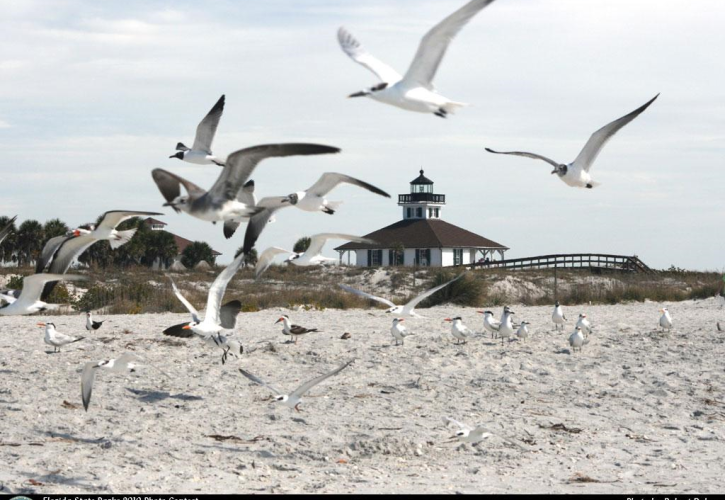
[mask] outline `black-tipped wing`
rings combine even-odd
[[[236,198],[239,192],[247,181],[258,164],[266,158],[305,155],[315,155],[337,153],[341,150],[337,148],[323,145],[301,143],[281,143],[255,146],[237,151],[228,156],[223,171],[209,191],[210,194],[215,201],[231,200]]]
[[[199,124],[197,127],[196,134],[192,149],[205,152],[211,155],[211,146],[221,117],[223,112],[225,101],[225,95],[222,95],[213,107]]]
[[[84,367],[81,378],[81,390],[82,400],[85,411],[87,411],[90,403],[95,375],[98,368],[98,362],[89,362],[84,365]]]
[[[595,132],[587,142],[582,150],[572,164],[580,167],[586,171],[588,171],[603,147],[619,130],[637,117],[653,103],[659,95],[658,93],[656,96],[640,107],[626,115],[606,125]]]
[[[273,215],[278,210],[290,206],[290,203],[282,202],[287,197],[265,197],[257,204],[256,208],[262,208],[262,210],[250,218],[245,234],[243,246],[243,253],[247,254],[252,250],[257,240]]]
[[[529,158],[542,160],[550,164],[555,167],[557,167],[560,165],[558,163],[544,156],[533,153],[517,151],[501,152],[493,150],[489,148],[485,148],[487,152],[498,154],[515,155]]]
[[[344,369],[354,362],[354,359],[345,363],[339,367],[332,371],[328,373],[315,378],[308,381],[304,383],[296,389],[290,396],[295,396],[300,397],[310,389],[316,385],[329,378],[337,374]]]
[[[220,311],[220,323],[223,328],[228,329],[234,329],[236,324],[236,319],[238,315],[241,310],[242,306],[241,302],[238,300],[233,300],[221,306]]]
[[[190,322],[185,322],[180,324],[169,327],[162,332],[164,335],[182,338],[190,338],[195,335],[192,330],[182,328],[190,324]]]
[[[157,168],[152,171],[152,177],[162,195],[163,195],[167,202],[171,202],[180,195],[182,184],[191,198],[194,199],[198,198],[206,193],[206,191],[193,183],[177,175],[162,169]]]
[[[319,196],[323,196],[330,192],[334,188],[341,183],[346,183],[358,186],[379,195],[390,198],[390,195],[382,190],[370,184],[350,176],[344,174],[332,172],[326,172],[306,192]]]
[[[142,211],[122,210],[114,210],[112,211],[108,211],[103,214],[102,219],[98,225],[99,228],[103,227],[110,230],[114,229],[122,222],[131,218],[144,216],[147,217],[164,215],[163,213]]]
[[[282,393],[273,387],[252,374],[240,368],[239,370],[242,375],[261,386],[266,387],[276,395],[282,395]]]

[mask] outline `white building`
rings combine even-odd
[[[442,267],[465,264],[488,260],[503,260],[505,251],[510,248],[442,220],[441,214],[446,202],[444,194],[434,194],[434,182],[427,178],[422,169],[419,176],[410,182],[410,194],[400,194],[398,204],[403,210],[403,220],[364,236],[376,242],[369,244],[351,242],[336,248],[340,255],[340,261],[350,263],[350,252],[356,252],[356,266],[389,266],[394,265]]]

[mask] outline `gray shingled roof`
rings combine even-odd
[[[451,248],[472,247],[479,248],[508,250],[508,247],[439,219],[405,219],[363,236],[376,242],[372,244],[350,242],[335,248],[335,250],[348,250],[381,249],[391,248],[393,244],[402,243],[405,248],[437,248],[442,247]]]

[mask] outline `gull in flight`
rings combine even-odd
[[[555,328],[558,330],[560,325],[563,329],[564,322],[568,320],[565,317],[562,309],[558,301],[555,304],[555,308],[552,314],[552,320],[555,324]]]
[[[338,41],[343,51],[352,59],[375,74],[381,82],[360,92],[353,93],[348,97],[369,97],[380,102],[398,107],[406,110],[424,113],[431,113],[443,118],[468,104],[451,100],[437,93],[432,82],[450,43],[464,26],[479,12],[494,0],[472,0],[432,28],[421,40],[417,52],[406,73],[403,77],[389,66],[373,56],[342,26],[338,31]]]
[[[404,305],[397,305],[387,299],[380,297],[355,289],[343,284],[338,284],[342,289],[353,294],[383,303],[390,307],[384,312],[390,313],[396,316],[405,317],[425,318],[417,314],[414,310],[418,304],[435,293],[463,277],[467,273],[463,272],[455,278],[443,284],[428,290],[410,301]]]
[[[340,149],[324,145],[295,143],[281,143],[255,146],[236,151],[229,156],[220,175],[208,191],[173,173],[157,168],[152,171],[152,176],[166,202],[163,206],[170,206],[177,212],[184,212],[199,219],[212,222],[224,221],[224,236],[229,239],[242,221],[261,211],[264,206],[257,208],[253,192],[254,184],[248,180],[259,163],[267,158],[338,153]],[[186,195],[181,195],[181,185],[187,191]]]
[[[48,267],[60,246],[67,240],[75,237],[81,234],[90,234],[90,230],[80,227],[71,231],[70,231],[65,234],[51,238],[46,242],[36,263],[36,273],[41,273]]]
[[[404,322],[404,318],[394,318],[391,329],[391,334],[395,341],[396,346],[401,344],[404,345],[404,339],[407,337],[415,334],[407,331],[406,327],[401,323]]]
[[[576,352],[577,347],[581,353],[582,346],[589,343],[589,340],[584,338],[584,336],[582,333],[582,328],[577,326],[574,331],[570,336],[568,340],[570,345],[572,348],[572,352]]]
[[[302,253],[298,253],[290,251],[277,247],[271,247],[264,250],[260,256],[255,267],[255,277],[258,278],[272,263],[275,256],[281,254],[293,254],[284,261],[299,266],[311,266],[321,264],[325,262],[337,262],[336,258],[326,257],[322,256],[322,249],[328,239],[340,239],[363,243],[375,243],[371,240],[357,236],[338,233],[321,233],[310,236],[310,243],[306,251]]]
[[[272,391],[275,396],[275,400],[282,403],[290,409],[294,408],[297,412],[301,411],[298,406],[301,402],[301,397],[314,386],[335,375],[353,363],[354,359],[347,362],[330,372],[312,379],[304,383],[297,388],[290,394],[285,394],[248,372],[240,368],[239,371],[248,379]]]
[[[94,382],[97,371],[102,370],[106,370],[117,373],[129,371],[134,373],[136,364],[142,360],[134,353],[127,352],[123,354],[118,358],[93,362],[87,362],[84,366],[81,377],[81,392],[83,404],[86,412],[88,411]],[[155,369],[168,378],[168,375],[153,365],[148,365]]]
[[[587,314],[580,314],[577,322],[575,326],[580,327],[586,338],[589,334],[592,333],[592,329],[591,324],[587,318]]]
[[[218,347],[224,351],[221,360],[224,365],[228,354],[239,355],[243,354],[243,348],[240,343],[221,334],[222,329],[234,329],[236,322],[236,318],[242,307],[240,301],[234,300],[221,306],[221,302],[229,282],[241,266],[245,255],[241,254],[219,274],[210,287],[208,294],[205,318],[202,320],[198,312],[194,307],[180,292],[170,277],[175,295],[191,314],[192,318],[191,322],[175,325],[164,330],[163,334],[176,337],[187,338],[197,335],[208,345],[212,347]]]
[[[530,323],[526,321],[521,321],[519,328],[516,333],[516,336],[520,339],[525,341],[528,337],[529,335],[529,331],[528,326]]]
[[[197,127],[195,138],[192,148],[189,148],[180,142],[175,146],[178,152],[168,158],[176,158],[191,163],[203,165],[210,164],[215,164],[219,166],[224,166],[224,162],[212,154],[211,147],[224,107],[226,96],[222,95],[213,107],[199,124]]]
[[[45,333],[44,342],[54,348],[54,352],[60,352],[60,347],[85,339],[83,337],[72,337],[61,333],[57,331],[54,323],[50,322],[45,323],[39,322],[36,326],[45,327]]]
[[[447,425],[453,425],[457,426],[459,430],[450,438],[448,442],[460,441],[465,443],[469,443],[473,445],[494,435],[502,439],[506,442],[516,447],[524,449],[522,448],[524,447],[517,443],[492,432],[488,429],[482,426],[472,427],[464,423],[458,421],[450,417],[444,417],[443,422]]]
[[[282,331],[284,335],[293,336],[295,345],[297,342],[297,338],[302,335],[313,332],[318,332],[317,328],[310,329],[297,325],[291,323],[287,315],[282,315],[275,323],[283,322],[283,331]]]
[[[85,327],[88,331],[94,330],[98,330],[102,325],[105,320],[103,321],[94,321],[92,318],[92,314],[90,311],[86,313],[87,319]]]
[[[34,274],[23,278],[23,287],[18,298],[16,298],[12,295],[3,295],[3,299],[6,303],[0,307],[0,315],[26,315],[50,309],[56,309],[60,306],[56,304],[48,304],[40,300],[41,294],[46,283],[61,281],[74,281],[87,280],[88,276],[80,275],[50,274]]]
[[[15,216],[10,219],[9,220],[5,227],[4,226],[0,232],[0,244],[4,240],[13,229],[13,225],[15,221],[17,218],[17,216]]]
[[[501,323],[493,317],[493,312],[489,310],[485,311],[478,311],[476,312],[484,315],[483,323],[484,325],[484,329],[492,334],[492,338],[496,338],[497,333],[499,330]]]
[[[90,246],[99,241],[108,240],[112,249],[116,249],[130,241],[136,232],[136,228],[123,231],[116,230],[117,226],[123,222],[134,217],[164,215],[156,212],[121,210],[106,211],[97,226],[93,224],[78,228],[73,232],[73,236],[66,238],[57,248],[50,263],[49,273],[62,274],[67,272],[74,260],[85,252]],[[41,297],[44,301],[53,290],[55,282],[45,286]],[[43,268],[48,263],[44,261]]]
[[[659,326],[664,329],[671,330],[673,325],[672,318],[667,308],[663,308],[659,310],[662,314],[659,320]]]
[[[568,164],[561,164],[539,154],[517,151],[501,152],[486,148],[489,153],[514,155],[543,160],[555,168],[550,174],[557,174],[561,180],[569,186],[583,188],[592,188],[600,184],[593,180],[590,174],[591,167],[604,146],[619,130],[630,122],[650,106],[659,95],[658,93],[654,98],[630,113],[610,123],[593,133],[575,160]]]
[[[453,337],[457,340],[456,344],[460,344],[462,340],[465,345],[468,339],[473,335],[472,331],[462,323],[462,318],[459,316],[452,318],[445,318],[444,321],[451,322],[451,333]]]
[[[323,212],[332,216],[342,202],[327,200],[326,195],[340,184],[349,184],[357,186],[384,197],[391,198],[388,193],[366,182],[344,174],[332,172],[327,172],[322,175],[313,185],[306,190],[293,193],[287,196],[262,198],[259,205],[264,206],[264,210],[251,218],[246,231],[243,249],[243,253],[249,253],[254,246],[265,226],[273,217],[276,211],[283,208],[293,206],[307,212]]]

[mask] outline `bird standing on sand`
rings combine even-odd
[[[88,331],[94,330],[98,330],[102,325],[102,323],[106,320],[102,321],[94,321],[92,318],[92,314],[90,311],[86,313],[87,319],[85,327]]]
[[[530,323],[526,321],[521,321],[520,325],[516,333],[517,338],[518,338],[525,341],[528,337],[529,335],[529,331],[528,326]]]
[[[568,320],[566,318],[564,315],[563,310],[560,305],[558,301],[555,304],[554,310],[552,314],[552,320],[555,325],[555,329],[558,330],[559,326],[564,327],[564,322]]]
[[[583,345],[588,344],[589,340],[584,338],[581,327],[576,327],[575,331],[571,334],[568,340],[573,352],[578,348],[580,352]]]
[[[282,315],[275,323],[283,322],[283,328],[282,333],[285,335],[291,336],[294,338],[294,342],[296,345],[298,337],[307,333],[318,332],[317,328],[310,329],[297,325],[291,323],[287,315]]]
[[[408,333],[406,327],[401,323],[405,321],[404,318],[394,318],[392,324],[391,330],[391,334],[395,341],[395,345],[404,345],[404,339],[408,336],[415,335],[412,333]]]
[[[472,427],[464,423],[458,421],[450,417],[444,417],[443,422],[448,425],[453,425],[457,426],[459,430],[447,442],[459,441],[473,445],[492,436],[496,436],[502,439],[507,443],[516,447],[524,449],[521,445],[504,437],[494,433],[485,427],[481,426]]]
[[[555,168],[550,174],[557,174],[560,179],[569,186],[583,188],[592,188],[600,184],[593,180],[589,172],[593,163],[606,143],[623,127],[630,122],[650,106],[659,95],[658,93],[654,98],[632,112],[606,125],[594,133],[587,142],[575,160],[568,164],[560,164],[548,158],[538,154],[518,151],[500,152],[485,148],[490,153],[514,155],[543,160]]]
[[[345,363],[329,373],[319,376],[304,383],[297,388],[289,395],[285,394],[248,372],[242,369],[238,369],[246,378],[270,390],[274,393],[276,402],[280,402],[289,408],[300,412],[299,404],[301,403],[301,397],[314,386],[335,375],[350,365],[354,359]]]
[[[85,339],[83,337],[72,337],[61,333],[56,330],[54,323],[50,322],[45,323],[39,322],[36,326],[45,327],[45,333],[44,342],[54,348],[54,352],[60,352],[60,347]]]
[[[197,126],[195,138],[193,145],[189,148],[180,142],[175,146],[178,152],[168,158],[176,158],[190,163],[203,165],[208,164],[215,164],[222,167],[226,163],[212,154],[211,147],[224,107],[225,101],[225,95],[222,95],[213,107]]]
[[[493,315],[492,311],[486,310],[488,311],[478,311],[476,312],[484,315],[483,323],[484,325],[484,329],[492,334],[492,338],[496,338],[496,336],[500,327],[500,321],[496,320]]]
[[[501,338],[503,347],[504,343],[504,339],[509,339],[509,342],[512,337],[516,332],[516,328],[513,323],[513,318],[514,312],[510,310],[510,308],[506,307],[503,315],[498,329],[498,333]]]
[[[577,322],[575,326],[580,327],[585,337],[587,337],[592,331],[591,324],[587,318],[587,314],[580,314]]]
[[[672,318],[667,308],[663,308],[659,310],[662,314],[659,320],[660,327],[664,329],[671,330],[673,323]]]
[[[432,81],[451,41],[470,20],[494,0],[472,0],[429,30],[420,42],[417,52],[405,75],[401,77],[396,71],[367,52],[351,34],[341,26],[338,32],[338,41],[343,51],[352,59],[375,74],[382,82],[362,91],[351,94],[349,97],[369,97],[377,101],[411,111],[425,113],[432,113],[442,118],[467,104],[453,101],[437,93]]]
[[[451,333],[453,337],[457,339],[456,345],[462,342],[465,344],[469,338],[473,335],[472,331],[462,323],[462,318],[460,316],[452,318],[445,318],[444,322],[445,321],[451,322]]]

